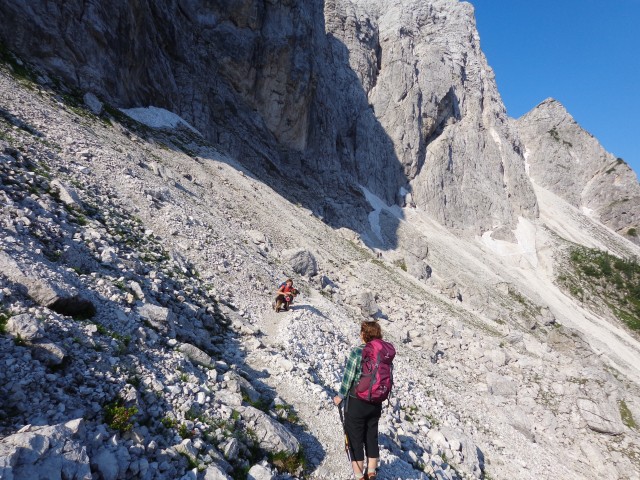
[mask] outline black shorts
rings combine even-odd
[[[382,404],[375,404],[363,401],[357,398],[350,396],[347,400],[347,408],[345,414],[345,427],[351,448],[352,460],[359,461],[363,461],[365,453],[367,458],[379,458],[378,435],[378,425],[382,410]]]

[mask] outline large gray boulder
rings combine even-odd
[[[212,359],[208,354],[197,347],[191,344],[187,343],[183,343],[178,346],[177,350],[184,354],[188,358],[194,363],[200,365],[207,367],[213,367],[214,363]]]
[[[175,326],[174,315],[168,308],[148,303],[146,303],[139,307],[137,311],[141,318],[149,323],[152,327],[161,333],[166,334],[174,330]]]
[[[76,316],[80,316],[86,318],[93,317],[96,313],[96,307],[91,301],[73,292],[72,288],[60,281],[55,282],[48,279],[40,278],[30,275],[25,275],[16,262],[8,254],[0,251],[0,272],[11,281],[15,283],[21,287],[33,301],[54,311],[63,315]]]
[[[292,249],[290,250],[286,250],[282,252],[282,256],[294,272],[300,275],[311,277],[316,275],[318,271],[317,263],[313,254],[307,250],[303,249]]]
[[[295,437],[281,424],[261,411],[251,406],[246,406],[237,408],[246,424],[253,429],[257,436],[260,447],[271,453],[286,452],[290,454],[294,454],[298,452],[300,447],[299,443]]]
[[[29,341],[33,341],[42,337],[43,333],[40,322],[30,314],[21,314],[11,317],[8,321],[6,327],[7,331],[17,337],[19,336],[22,340]]]
[[[623,433],[624,429],[618,408],[617,403],[610,398],[599,398],[600,402],[590,398],[577,398],[576,405],[580,414],[590,429],[600,433],[615,435]]]
[[[53,342],[43,342],[41,343],[35,343],[31,344],[34,358],[50,366],[56,366],[62,364],[65,358],[66,354],[65,350]]]
[[[91,480],[92,476],[86,448],[83,444],[85,432],[83,419],[77,419],[61,424],[50,426],[33,427],[29,425],[13,435],[0,439],[0,479],[9,480],[64,478],[83,480]]]

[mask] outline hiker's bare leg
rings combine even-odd
[[[367,467],[367,473],[371,473],[375,472],[378,465],[379,458],[368,458]]]
[[[354,473],[356,479],[361,479],[363,475],[363,468],[364,462],[362,461],[352,461],[352,466]]]

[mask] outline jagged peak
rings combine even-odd
[[[551,97],[548,97],[537,105],[531,110],[522,116],[521,119],[528,117],[536,117],[541,115],[547,117],[551,116],[559,120],[566,119],[576,122],[569,113],[564,105],[559,101]]]

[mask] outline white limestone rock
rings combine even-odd
[[[78,419],[52,426],[33,427],[29,425],[19,432],[0,439],[0,478],[8,480],[14,480],[44,478],[74,478],[84,480],[92,479],[86,448],[83,444],[85,432],[85,428],[83,419]]]
[[[297,453],[300,447],[298,440],[281,424],[267,415],[263,412],[251,406],[238,407],[238,409],[247,423],[256,432],[260,446],[266,450],[273,453],[284,451],[291,454]]]
[[[197,347],[193,345],[186,343],[181,343],[177,348],[177,350],[184,354],[189,359],[196,364],[201,365],[207,367],[211,367],[214,365],[213,361],[209,355]]]
[[[145,303],[144,305],[140,306],[137,310],[140,317],[149,322],[153,328],[157,329],[161,333],[166,334],[173,331],[175,327],[173,313],[167,308],[149,303]]]
[[[48,365],[56,366],[62,364],[65,358],[66,354],[65,350],[53,342],[41,342],[31,344],[34,357],[35,358]]]
[[[589,398],[577,398],[576,405],[580,414],[587,424],[589,428],[597,432],[613,435],[618,435],[624,432],[624,428],[616,402],[609,398],[601,398],[599,403]]]
[[[57,190],[59,196],[61,201],[67,205],[71,207],[81,207],[82,203],[78,194],[75,189],[58,179],[55,179],[50,182],[51,187]]]
[[[8,321],[6,327],[8,332],[17,337],[17,336],[26,341],[33,341],[42,338],[44,332],[39,321],[31,315],[26,314],[12,316]]]
[[[101,101],[96,97],[96,95],[90,92],[86,92],[83,97],[83,100],[88,109],[95,115],[100,115],[103,110],[103,105]]]
[[[204,474],[204,480],[232,480],[219,466],[213,464],[206,467]]]
[[[511,378],[491,372],[486,374],[486,381],[491,394],[504,397],[514,397],[517,393],[517,383]]]
[[[247,480],[274,480],[275,476],[269,467],[265,465],[257,464],[251,467],[249,471],[247,476]]]

